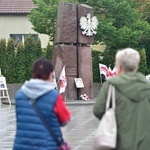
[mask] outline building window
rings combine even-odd
[[[25,38],[28,34],[10,34],[10,38],[12,38],[14,42],[14,46],[17,47],[17,45],[20,41],[21,42],[24,44]],[[38,39],[38,34],[31,34],[35,41],[36,40]]]

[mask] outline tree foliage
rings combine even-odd
[[[23,83],[26,79],[26,67],[25,63],[27,58],[26,57],[25,50],[24,52],[24,47],[22,43],[18,43],[16,55],[15,64],[16,69],[15,78],[15,83]]]
[[[14,46],[13,39],[10,38],[8,41],[7,46],[6,55],[5,59],[6,57],[6,61],[5,61],[7,65],[5,65],[6,73],[6,75],[5,75],[7,79],[7,82],[12,83],[15,81],[15,50]]]
[[[36,6],[36,8],[32,9],[32,10],[29,16],[29,19],[33,25],[33,29],[38,32],[42,34],[43,33],[49,35],[50,35],[50,39],[53,40],[54,36],[54,31],[55,33],[54,29],[56,24],[57,10],[58,4],[58,0],[33,0],[33,1]]]
[[[25,39],[25,41],[24,46],[22,43],[18,43],[17,48],[14,47],[14,44],[13,39],[9,39],[7,43],[5,39],[1,39],[0,42],[0,50],[1,54],[0,61],[0,66],[2,71],[2,75],[6,77],[7,83],[22,83],[26,80],[30,79],[31,78],[32,70],[32,66],[34,61],[38,58],[42,57],[42,51],[40,41],[34,41],[34,38],[30,35],[28,35]]]
[[[137,5],[136,6],[139,12],[140,11],[142,14],[142,18],[150,23],[150,1],[148,0],[134,0],[134,1]]]
[[[98,18],[99,22],[99,26],[96,37],[95,36],[95,41],[98,42],[102,41],[107,45],[108,49],[115,50],[127,47],[138,47],[139,38],[143,33],[145,30],[144,26],[141,26],[141,24],[145,23],[145,22],[141,20],[141,15],[136,10],[133,6],[134,6],[131,1],[127,0],[118,1],[116,0],[103,0],[99,1],[91,1],[91,4],[95,6],[94,9],[95,14]]]
[[[35,40],[35,44],[37,56],[35,57],[40,58],[42,55],[42,51],[41,44],[41,40],[39,38],[36,42]]]
[[[46,48],[46,52],[45,56],[46,58],[51,60],[52,59],[53,49],[54,47],[51,45],[50,44],[49,42]]]
[[[30,79],[32,74],[32,66],[34,61],[35,61],[37,54],[37,52],[35,46],[35,42],[31,35],[29,35],[25,38],[24,49],[25,52],[24,53],[26,58],[28,59],[25,60],[26,72],[26,79]]]
[[[97,51],[92,51],[92,61],[93,75],[93,82],[100,82],[100,78],[99,65],[100,61],[99,63],[99,57],[101,54],[101,52]]]
[[[0,42],[0,55],[1,53],[0,62],[0,66],[2,75],[4,75],[5,77],[6,73],[6,69],[5,71],[6,65],[6,40],[5,39],[1,39]]]
[[[139,67],[139,71],[145,75],[149,74],[148,73],[148,71],[147,62],[145,49],[142,49],[140,52],[141,59]]]
[[[148,67],[150,67],[150,43],[149,45],[150,41],[150,26],[149,28],[150,24],[150,1],[148,0],[134,0],[137,4],[136,6],[138,11],[142,14],[142,20],[144,20],[148,22],[149,24],[149,26],[144,24],[141,24],[145,26],[146,30],[143,35],[142,35],[140,39],[140,43],[144,48],[146,50],[147,62]]]

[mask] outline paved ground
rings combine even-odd
[[[64,137],[68,143],[72,146],[72,150],[92,150],[92,145],[93,137],[95,133],[95,129],[96,129],[98,124],[98,120],[94,117],[92,112],[93,106],[92,104],[88,105],[70,105],[68,106],[72,113],[72,119],[71,121],[66,128],[63,129]],[[0,108],[0,150],[12,150],[12,148],[15,132],[15,117],[14,106],[2,105]]]

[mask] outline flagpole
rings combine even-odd
[[[2,76],[1,69],[0,67],[0,76]]]
[[[102,77],[100,72],[100,83],[102,86]]]
[[[100,67],[100,63],[99,62],[99,67],[100,79],[100,85],[102,85],[102,79]]]

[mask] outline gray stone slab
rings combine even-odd
[[[53,55],[52,61],[55,68],[56,79],[58,79],[61,73],[63,66],[66,66],[66,75],[69,76],[76,77],[77,75],[77,53],[76,46],[70,45],[65,45],[61,44],[59,45],[55,45]]]
[[[77,43],[77,31],[76,33],[77,29],[77,8],[76,4],[68,3],[64,2],[60,2],[59,5],[57,17],[56,33],[55,38],[55,44],[64,43],[68,43],[66,44],[73,43]]]
[[[84,94],[85,94],[91,99],[95,98],[94,97],[93,92],[93,76],[92,67],[92,63],[91,48],[89,47],[78,47],[78,77],[81,78],[82,78],[84,84],[84,88],[80,88],[79,91],[79,95]]]
[[[77,92],[74,80],[74,77],[67,77],[67,84],[68,84],[66,88],[66,94],[67,92],[66,98],[72,100],[78,99],[77,98]]]

